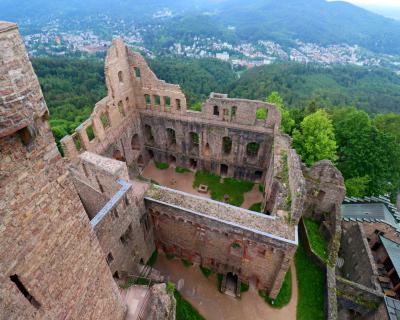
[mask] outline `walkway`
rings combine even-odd
[[[243,293],[241,300],[220,293],[217,288],[217,280],[214,274],[207,279],[201,272],[199,267],[193,266],[189,268],[185,267],[180,259],[168,260],[163,254],[159,254],[155,267],[164,275],[168,275],[170,280],[177,284],[180,279],[183,279],[184,284],[180,291],[185,298],[208,320],[284,320],[296,320],[296,313],[297,297],[298,293],[296,271],[293,263],[291,267],[292,275],[292,298],[289,304],[281,309],[273,309],[259,296],[257,290],[252,288],[247,292]]]
[[[125,320],[137,320],[140,311],[142,307],[147,301],[147,293],[149,292],[149,288],[146,286],[140,286],[134,285],[126,289],[120,289],[122,298],[128,308]]]
[[[162,185],[173,189],[182,191],[207,198],[211,198],[209,194],[201,193],[194,189],[193,186],[194,177],[195,173],[191,171],[183,173],[177,173],[174,166],[171,166],[167,169],[163,170],[157,169],[153,161],[151,161],[142,172],[142,176],[147,179],[151,179]],[[244,194],[244,201],[241,207],[247,209],[254,203],[262,202],[262,194],[259,190],[258,184],[255,184],[252,190]]]

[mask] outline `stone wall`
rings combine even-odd
[[[92,185],[92,190],[87,194],[88,188],[78,190],[83,203],[87,203],[93,196],[93,190],[98,189],[100,194],[108,200],[101,209],[92,217],[91,224],[94,229],[112,273],[116,277],[123,277],[129,275],[138,275],[140,271],[139,264],[143,264],[148,260],[155,248],[153,232],[143,201],[144,193],[147,188],[147,184],[136,181],[132,184],[127,177],[128,171],[125,163],[87,152],[85,152],[79,156],[79,162],[75,167],[74,174],[75,178]]]
[[[4,23],[0,23],[0,62],[1,73],[13,86],[9,87],[5,86],[7,92],[1,92],[0,109],[5,117],[11,116],[15,121],[10,128],[2,128],[0,140],[0,284],[0,319],[124,319],[125,308],[101,249],[70,178],[64,161],[59,154],[47,121],[47,109],[36,79],[15,26],[4,28]],[[32,129],[27,131],[20,127],[27,125]],[[12,98],[4,100],[4,96]]]
[[[337,272],[343,277],[352,281],[374,289],[375,290],[381,290],[378,281],[378,272],[362,226],[360,223],[342,223],[342,236],[339,254],[340,258],[344,259],[344,263],[342,267],[337,269]]]
[[[228,215],[226,220],[208,217],[203,213],[210,211],[196,212],[181,203],[181,207],[157,200],[146,196],[146,205],[153,219],[157,247],[168,253],[191,261],[220,273],[232,272],[238,275],[241,281],[246,282],[252,281],[257,284],[258,288],[267,290],[271,297],[276,297],[294,254],[296,248],[297,236],[296,241],[286,240],[273,235],[267,235],[260,231],[257,231],[230,221]],[[268,218],[265,218],[267,224]]]

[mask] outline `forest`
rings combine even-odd
[[[394,196],[400,187],[400,81],[394,73],[382,69],[370,70],[365,68],[340,66],[328,68],[316,65],[278,64],[239,72],[232,70],[229,64],[213,59],[188,59],[162,58],[148,61],[150,65],[159,78],[172,83],[180,84],[188,99],[189,107],[199,109],[210,92],[229,92],[229,96],[265,100],[276,104],[282,113],[282,127],[285,132],[293,137],[294,146],[306,164],[311,165],[320,159],[330,159],[335,163],[344,175],[348,195],[357,196],[384,194]],[[38,76],[50,111],[50,124],[57,142],[65,135],[72,133],[75,128],[89,116],[96,102],[105,96],[103,61],[94,59],[50,58],[33,58],[33,66]]]

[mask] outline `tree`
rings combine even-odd
[[[356,177],[345,180],[346,191],[346,195],[350,197],[363,197],[368,195],[368,188],[370,181],[371,183],[371,178],[367,175],[368,176],[360,177]]]
[[[369,176],[370,180],[366,191],[368,195],[393,194],[398,190],[400,182],[400,146],[396,142],[394,137],[379,130],[374,126],[369,116],[366,112],[352,108],[341,108],[334,111],[333,116],[333,121],[335,129],[339,155],[338,166],[346,180],[362,177]]]
[[[374,125],[381,131],[392,135],[395,137],[397,143],[400,143],[400,114],[390,113],[388,114],[379,114],[375,117],[374,121]]]
[[[292,128],[294,127],[295,123],[295,122],[291,117],[289,110],[285,107],[283,101],[278,92],[274,91],[266,98],[266,102],[272,103],[276,105],[279,110],[281,114],[282,119],[281,122],[283,130],[285,133],[290,134],[292,133]]]
[[[293,142],[296,149],[305,163],[310,166],[317,161],[324,159],[335,161],[337,159],[336,152],[337,147],[332,123],[326,111],[321,109],[316,112],[305,117],[300,126],[301,127],[301,131],[295,129],[293,133]]]

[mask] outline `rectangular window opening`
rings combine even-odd
[[[40,304],[29,292],[24,285],[23,285],[18,276],[18,275],[14,275],[16,274],[10,276],[10,280],[16,285],[18,289],[31,304],[37,309],[39,309],[41,305]]]

